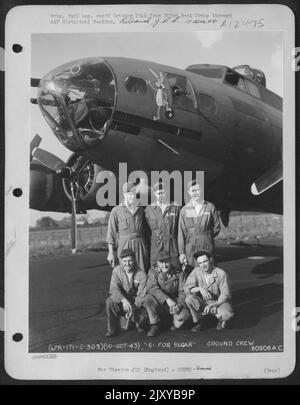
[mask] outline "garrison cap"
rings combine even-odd
[[[171,256],[170,255],[167,251],[162,251],[158,253],[157,261],[162,262],[164,262],[172,260]]]
[[[135,255],[132,249],[123,249],[120,254],[120,257],[121,259],[125,257],[132,256],[134,259],[135,257]]]

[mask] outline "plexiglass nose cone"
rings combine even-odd
[[[41,81],[38,94],[38,103],[46,120],[61,143],[71,150],[77,151],[96,144],[101,141],[107,132],[114,108],[116,95],[116,89],[114,76],[112,70],[106,62],[99,58],[88,58],[63,65],[48,73]]]

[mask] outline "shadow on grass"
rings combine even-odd
[[[110,265],[106,262],[107,263],[102,263],[90,266],[80,267],[81,270],[85,270],[97,268],[109,266]]]
[[[266,262],[267,263],[262,263],[254,267],[251,272],[254,274],[262,276],[258,278],[262,279],[271,277],[276,274],[282,274],[283,272],[283,259],[281,256],[280,258]]]

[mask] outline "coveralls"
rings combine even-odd
[[[217,309],[215,316],[221,321],[229,321],[234,315],[233,309],[231,303],[231,293],[227,275],[225,271],[216,267],[213,269],[208,281],[206,280],[205,271],[197,267],[190,273],[187,279],[184,288],[186,296],[186,303],[191,312],[194,323],[203,317],[202,313],[206,305],[220,300],[225,301]],[[201,287],[210,293],[210,298],[207,302],[200,293],[192,293],[191,289],[195,287]]]
[[[118,257],[123,249],[133,249],[138,267],[147,272],[149,268],[148,259],[148,255],[145,238],[145,228],[144,207],[138,206],[134,214],[132,214],[123,202],[121,204],[113,208],[110,215],[108,224],[107,235],[107,243],[117,247],[117,253]]]
[[[147,285],[147,294],[143,301],[143,306],[147,311],[151,325],[157,324],[161,320],[161,316],[173,316],[173,323],[178,328],[191,316],[185,302],[184,285],[190,270],[192,269],[188,266],[185,271],[181,271],[174,267],[168,275],[159,269],[157,265],[153,265],[149,271]],[[177,314],[171,314],[170,309],[166,301],[169,297],[181,306],[181,311]]]
[[[194,253],[200,250],[207,250],[214,258],[215,249],[214,238],[220,233],[220,223],[219,216],[214,205],[209,202],[203,201],[202,207],[198,216],[191,201],[183,207],[180,212],[178,228],[178,244],[179,254],[185,253],[188,263],[192,265],[197,265],[193,257]]]
[[[106,311],[108,319],[108,331],[115,333],[119,326],[119,317],[127,315],[125,314],[121,300],[125,298],[138,310],[140,310],[142,306],[142,301],[146,293],[147,276],[145,272],[137,267],[134,270],[130,280],[122,265],[118,265],[113,270],[110,285],[109,296],[106,301]]]
[[[180,214],[180,207],[173,203],[167,206],[167,207],[163,213],[161,209],[155,202],[145,208],[145,216],[148,224],[151,230],[151,239],[150,262],[151,266],[158,262],[157,261],[158,253],[162,251],[168,252],[172,259],[173,266],[179,267],[177,239],[179,212]]]

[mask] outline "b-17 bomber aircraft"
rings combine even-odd
[[[268,89],[264,73],[247,65],[231,68],[220,65],[201,64],[188,66],[185,70],[148,61],[114,57],[94,57],[74,61],[57,67],[41,79],[32,79],[32,86],[38,86],[38,96],[31,101],[38,104],[45,119],[60,142],[73,153],[66,163],[50,153],[39,148],[41,138],[37,135],[31,143],[31,167],[30,208],[43,211],[71,212],[84,212],[90,209],[111,209],[97,205],[96,194],[101,184],[96,182],[98,173],[106,169],[117,174],[120,162],[127,163],[128,173],[139,169],[149,174],[153,171],[204,171],[205,199],[214,203],[220,212],[224,225],[228,225],[230,210],[282,213],[283,194],[282,179],[282,98]]]

